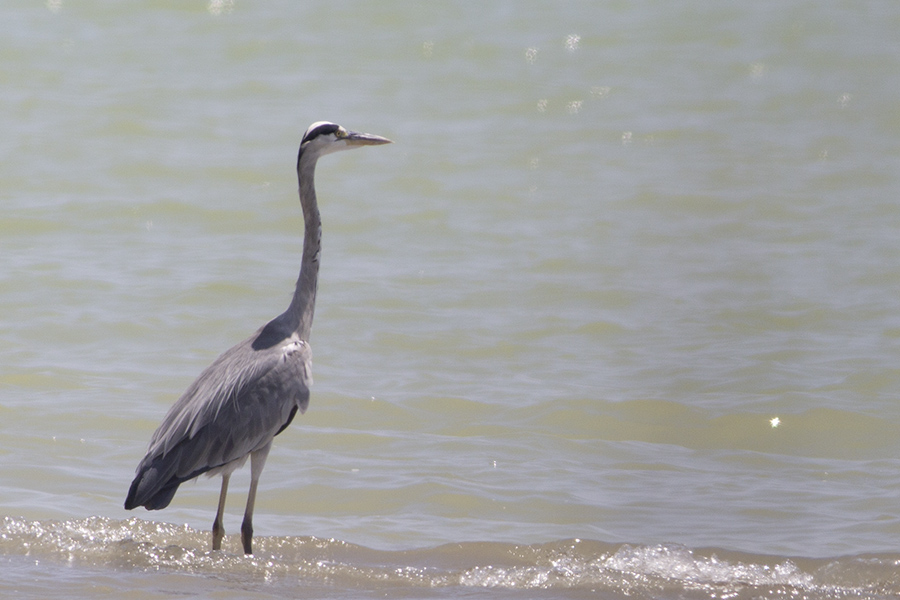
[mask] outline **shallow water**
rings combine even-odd
[[[642,3],[308,3],[78,4],[54,0],[45,4],[7,2],[0,10],[0,207],[0,514],[0,595],[155,598],[178,594],[223,597],[464,597],[529,588],[534,595],[577,597],[879,597],[898,593],[900,450],[900,251],[898,69],[900,10],[890,3],[796,3],[773,6]],[[165,512],[126,512],[121,506],[135,468],[166,409],[210,360],[286,308],[297,275],[302,227],[294,170],[297,144],[308,123],[322,118],[388,137],[396,144],[324,158],[316,178],[324,225],[323,264],[312,340],[315,382],[310,410],[277,439],[261,483],[256,515],[257,556],[206,552],[219,482],[184,485]],[[237,533],[248,479],[243,471],[233,478],[225,530]]]
[[[763,596],[777,598],[888,598],[900,593],[899,556],[862,556],[814,560],[752,555],[717,549],[695,549],[673,544],[647,546],[619,545],[576,539],[530,545],[481,542],[452,543],[430,548],[401,551],[374,550],[337,540],[301,536],[260,538],[254,556],[201,550],[208,537],[187,527],[130,519],[125,521],[97,518],[59,522],[31,522],[6,518],[0,531],[0,548],[5,552],[1,563],[15,583],[0,589],[11,594],[45,593],[51,587],[74,587],[74,597],[129,597],[142,598],[182,596],[271,598],[276,597],[420,597],[424,598],[469,597],[527,591],[530,597],[593,598],[753,598]]]

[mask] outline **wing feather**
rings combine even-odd
[[[261,333],[253,336],[222,354],[192,383],[170,410],[152,437],[147,454],[138,466],[131,505],[142,505],[144,500],[151,502],[157,493],[165,497],[165,506],[170,501],[178,484],[208,471],[242,461],[252,452],[268,444],[287,424],[298,410],[303,413],[308,405],[311,383],[311,350],[307,343],[292,337],[264,347],[256,347]]]

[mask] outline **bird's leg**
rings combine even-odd
[[[245,555],[252,555],[252,538],[253,534],[252,519],[253,507],[254,507],[258,481],[254,479],[251,482],[248,495],[248,499],[244,517],[241,527],[241,539]]]
[[[227,491],[230,475],[226,473],[222,475],[222,483],[217,512],[212,528],[212,550],[221,550],[221,542],[224,536],[223,516]]]
[[[270,443],[251,454],[251,479],[246,508],[241,528],[241,538],[244,551],[246,555],[252,555],[252,538],[253,534],[252,519],[259,479],[265,464],[271,445],[271,441]]]

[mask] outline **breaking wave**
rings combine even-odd
[[[97,517],[64,521],[35,521],[5,517],[0,525],[0,554],[7,557],[26,556],[37,561],[124,573],[156,571],[197,575],[248,585],[261,581],[273,587],[306,585],[321,589],[382,590],[402,587],[420,595],[478,588],[489,590],[548,590],[561,597],[601,596],[605,598],[683,598],[884,598],[900,596],[900,555],[871,555],[816,559],[745,554],[722,549],[692,549],[676,544],[636,545],[572,539],[539,544],[468,542],[404,551],[376,550],[338,540],[309,537],[257,537],[254,556],[241,555],[237,538],[226,538],[226,551],[208,551],[208,533],[181,526],[138,519],[118,520]]]

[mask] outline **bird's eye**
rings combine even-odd
[[[334,133],[334,134],[338,139],[342,139],[348,137],[348,133],[343,127],[339,127]]]

